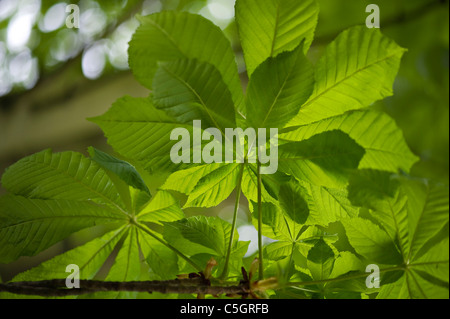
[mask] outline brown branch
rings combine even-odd
[[[250,293],[249,283],[241,282],[236,285],[222,285],[215,286],[211,285],[210,281],[201,277],[196,278],[180,279],[161,281],[140,281],[120,282],[89,280],[80,280],[80,288],[67,289],[64,279],[49,280],[30,282],[26,281],[22,282],[13,282],[4,284],[0,283],[0,292],[6,292],[24,295],[35,295],[47,297],[54,297],[75,296],[99,292],[146,292],[150,293],[155,292],[166,294],[192,294],[227,295],[234,295],[245,296]]]

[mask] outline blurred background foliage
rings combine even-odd
[[[45,0],[0,0],[0,176],[7,167],[22,157],[49,147],[56,151],[72,150],[85,153],[90,145],[105,150],[110,150],[100,129],[85,119],[105,112],[116,99],[126,94],[134,96],[146,96],[150,93],[136,82],[128,69],[127,56],[128,42],[138,24],[134,16],[138,14],[146,15],[163,10],[182,10],[201,14],[221,27],[229,38],[237,55],[237,62],[244,84],[246,80],[245,67],[234,21],[234,0],[74,0],[65,2]],[[316,37],[308,56],[316,62],[326,45],[340,32],[350,26],[364,24],[367,17],[366,6],[372,3],[379,5],[381,12],[381,31],[409,50],[402,60],[401,68],[394,88],[395,96],[376,103],[373,107],[389,113],[401,127],[411,150],[422,159],[412,170],[413,175],[432,179],[447,184],[449,180],[449,0],[318,0],[321,9]],[[7,280],[13,275],[78,244],[93,234],[83,231],[34,258],[23,257],[11,265],[0,265],[0,277]],[[66,6],[74,3],[80,7],[80,28],[66,28]],[[247,212],[242,212],[242,228],[241,241],[254,236],[254,229],[248,226]],[[232,203],[227,202],[210,212],[226,219],[232,215]]]

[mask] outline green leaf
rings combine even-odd
[[[300,185],[294,181],[289,182],[281,186],[280,190],[279,199],[280,206],[282,210],[293,222],[292,224],[293,228],[291,230],[293,237],[295,239],[301,226],[297,226],[305,223],[309,215],[309,209],[308,205],[302,196]]]
[[[301,185],[301,194],[306,201],[309,208],[309,214],[308,218],[304,223],[308,225],[320,225],[325,226],[329,224],[345,218],[356,217],[358,214],[358,208],[354,207],[348,199],[348,195],[346,189],[337,189],[314,185],[304,181],[299,181],[299,185]]]
[[[141,24],[133,35],[129,48],[129,63],[133,73],[140,83],[152,90],[153,78],[156,71],[158,62],[168,62],[180,59],[197,59],[212,65],[221,73],[224,83],[228,86],[237,109],[242,111],[243,105],[243,93],[238,74],[234,54],[230,44],[220,29],[210,21],[198,15],[182,12],[174,12],[166,11],[138,18]]]
[[[244,168],[242,183],[242,192],[248,200],[252,201],[257,202],[258,195],[257,186],[258,188],[257,173],[257,168],[255,164],[246,164]],[[276,202],[276,195],[271,188],[269,184],[275,178],[274,175],[262,175],[261,196],[262,201],[267,202]],[[276,181],[277,187],[278,185],[278,181]]]
[[[103,169],[91,159],[85,158],[81,153],[69,152],[53,154],[50,149],[27,157],[10,166],[2,177],[2,184],[10,193],[0,199],[0,233],[2,233],[2,261],[12,261],[21,256],[32,256],[42,251],[73,233],[85,228],[113,222],[126,223],[129,215],[124,209],[117,190],[112,181]]]
[[[182,59],[171,62],[160,63],[153,83],[153,101],[156,107],[163,110],[179,122],[185,124],[191,124],[193,120],[201,120],[204,128],[213,127],[220,128],[224,135],[225,128],[231,128],[236,126],[235,119],[235,114],[233,102],[230,92],[226,84],[222,80],[221,74],[213,65],[195,60]]]
[[[353,254],[347,251],[342,251],[336,259],[333,268],[331,275],[330,273],[330,278],[337,278],[346,274],[353,271],[365,271],[365,266],[363,262]]]
[[[386,199],[394,199],[399,187],[399,183],[395,179],[393,174],[388,172],[375,170],[360,170],[355,172],[350,176],[350,180],[348,188],[349,197],[354,205],[356,206],[369,208],[375,210],[381,210],[385,209]]]
[[[59,200],[50,200],[30,199],[19,196],[7,195],[0,198],[0,262],[8,263],[13,261],[22,256],[33,256],[67,237],[71,234],[85,228],[96,226],[97,224],[118,223],[126,223],[127,219],[123,214],[107,206],[98,205],[91,201],[80,201],[57,199]]]
[[[310,271],[314,280],[319,280],[328,279],[332,271],[334,264],[335,260],[334,251],[322,240],[320,240],[309,250],[307,264]]]
[[[392,174],[383,171],[365,170],[361,170],[352,175],[349,186],[349,197],[354,205],[371,209],[377,212],[372,215],[383,227],[393,242],[399,243],[399,249],[404,256],[409,249],[408,230],[408,216],[407,205],[408,199],[405,195],[402,189],[399,189],[399,183]]]
[[[275,57],[282,52],[292,50],[298,46],[303,39],[305,39],[304,54],[308,51],[313,39],[318,17],[319,8],[315,0],[309,0],[300,2],[296,0],[238,0],[236,3],[236,19],[249,77],[251,77],[254,70],[269,57]]]
[[[173,171],[184,164],[174,164],[170,158],[170,152],[172,148],[179,141],[174,141],[170,140],[171,131],[177,128],[186,128],[192,135],[192,126],[181,124],[153,106],[150,100],[145,98],[134,98],[126,96],[117,100],[107,112],[101,116],[89,119],[100,126],[108,139],[108,143],[113,147],[115,151],[124,156],[140,162],[146,170],[153,173],[160,172]]]
[[[371,230],[364,231],[368,237],[371,231],[376,230],[378,238],[382,237],[384,242],[389,238],[390,242],[400,251],[400,260],[395,264],[400,272],[396,281],[387,283],[381,290],[377,298],[448,298],[448,285],[449,277],[448,273],[449,261],[448,235],[449,221],[448,187],[434,184],[425,180],[417,180],[406,177],[392,176],[386,175],[379,172],[367,171],[361,173],[357,178],[353,178],[350,185],[352,202],[359,203],[371,209],[370,213],[385,229],[384,236],[379,233],[380,228],[366,219],[365,223],[371,223]],[[358,239],[363,231],[361,225],[355,225],[352,218],[348,223],[361,230],[359,235],[352,239],[353,234],[349,233],[346,225],[347,235],[352,246],[359,252],[361,243]],[[371,254],[382,254],[387,255],[387,248],[372,249]]]
[[[364,150],[343,132],[339,131],[330,131],[316,135],[305,141],[288,143],[284,144],[279,147],[279,170],[296,177],[297,179],[304,180],[316,185],[340,188],[346,185],[350,171],[357,168],[361,159],[364,154]]]
[[[328,47],[316,66],[315,79],[316,79],[314,92],[306,103],[302,106],[298,115],[287,126],[294,126],[306,124],[341,114],[347,111],[366,107],[379,100],[392,95],[392,86],[398,70],[401,58],[405,51],[393,41],[385,36],[377,29],[369,29],[365,26],[355,26],[341,33]]]
[[[167,280],[174,279],[179,272],[178,262],[178,258],[176,254],[165,246],[155,239],[149,236],[145,233],[141,231],[138,232],[139,244],[146,262],[153,273],[157,275],[161,280]]]
[[[111,267],[105,280],[108,281],[116,281],[123,282],[140,280],[141,276],[141,269],[139,253],[139,248],[137,236],[137,230],[133,227],[128,230],[126,237],[114,261],[114,263]],[[138,292],[110,292],[102,296],[102,297],[110,299],[129,299],[136,298]]]
[[[291,230],[295,227],[289,217],[281,212],[281,208],[277,205],[273,203],[269,202],[262,202],[262,234],[265,236],[276,240],[289,242],[291,243],[296,240],[296,235],[293,234]],[[259,217],[259,213],[257,209],[257,203],[250,201],[250,211],[252,212],[253,222],[257,228],[257,221]]]
[[[270,260],[275,260],[275,261],[284,259],[285,258],[293,253],[293,244],[292,242],[284,241],[277,241],[264,246],[264,256]]]
[[[50,279],[65,279],[70,274],[66,272],[66,267],[71,264],[77,265],[80,270],[79,274],[81,279],[93,279],[100,269],[119,241],[124,235],[126,228],[122,228],[112,231],[81,246],[75,248],[42,263],[38,266],[20,274],[13,278],[13,281],[32,281]]]
[[[8,168],[2,177],[2,184],[9,192],[29,198],[38,199],[50,199],[85,200],[89,199],[108,204],[118,208],[122,205],[117,190],[111,180],[102,168],[92,160],[84,157],[82,154],[74,152],[52,153],[51,150],[46,150],[22,159]]]
[[[250,126],[256,128],[282,128],[291,118],[297,114],[302,104],[308,99],[312,92],[314,85],[314,77],[312,65],[302,52],[302,45],[300,45],[294,51],[283,53],[273,58],[270,57],[265,61],[256,69],[251,78],[248,86],[246,99],[247,115],[247,120]]]
[[[106,170],[110,171],[115,174],[121,179],[128,185],[145,192],[150,195],[150,191],[142,178],[136,168],[129,163],[125,161],[121,160],[101,151],[94,148],[90,146],[89,151],[92,160],[94,161]]]
[[[138,222],[150,222],[162,225],[163,222],[168,222],[178,220],[184,218],[184,213],[181,209],[177,200],[169,193],[165,191],[158,191],[149,203],[143,207],[136,217]]]
[[[189,256],[196,260],[198,264],[206,264],[211,257],[214,257],[219,266],[214,268],[214,273],[218,274],[222,272],[225,265],[225,261],[231,234],[232,226],[227,222],[217,217],[194,216],[182,220],[170,223],[165,223],[164,232],[164,238],[175,247]],[[239,242],[239,236],[235,229],[229,262],[229,275],[241,274],[242,259],[247,251],[249,242]]]
[[[400,278],[396,282],[384,285],[382,285],[380,292],[376,298],[381,299],[449,299],[449,248],[448,227],[445,233],[447,237],[430,247],[424,255],[413,262]]]
[[[448,187],[427,182],[416,181],[402,182],[402,187],[408,199],[409,240],[411,243],[410,250],[408,254],[408,259],[412,260],[420,258],[424,254],[429,254],[429,252],[423,250],[430,238],[434,238],[436,241],[436,236],[442,233],[439,238],[443,238],[448,237],[449,209],[449,191]],[[442,232],[447,226],[447,233]]]
[[[170,223],[165,223],[165,227],[170,231],[171,228],[175,228],[184,239],[175,244],[180,250],[185,251],[188,255],[192,255],[200,253],[206,253],[224,257],[226,253],[228,243],[231,232],[231,225],[217,217],[193,216],[193,217]],[[165,231],[165,238],[166,234],[170,236],[171,235]],[[170,242],[172,241],[167,238]]]
[[[323,132],[337,129],[346,133],[360,145],[365,149],[365,154],[360,163],[359,169],[373,169],[386,170],[397,174],[400,169],[408,173],[412,166],[418,159],[410,150],[404,138],[403,133],[398,127],[392,118],[376,110],[362,110],[350,111],[341,115],[335,116],[307,124],[286,129],[284,133],[280,133],[279,140],[296,141],[301,141]]]
[[[228,197],[235,188],[237,184],[239,172],[239,167],[244,164],[225,164],[212,164],[205,166],[201,166],[182,171],[174,172],[166,181],[162,188],[168,190],[175,190],[183,193],[189,195],[188,199],[184,207],[211,207],[219,204]]]
[[[402,263],[402,257],[389,236],[375,224],[366,219],[358,218],[353,218],[351,219],[344,219],[341,221],[346,231],[350,244],[355,248],[356,252],[368,260],[369,262],[390,265],[397,265]]]

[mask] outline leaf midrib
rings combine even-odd
[[[351,73],[341,80],[337,82],[320,93],[308,101],[302,106],[301,105],[300,111],[310,105],[315,101],[323,96],[327,93],[354,76],[359,73],[364,71],[369,68],[375,65],[383,62],[393,57],[399,53],[404,51],[404,49],[399,49],[394,52],[394,53],[383,58],[375,61],[367,65],[360,69],[358,69]]]
[[[115,207],[121,212],[126,215],[129,216],[129,214],[125,211],[115,202],[111,199],[105,196],[105,195],[90,187],[74,177],[70,175],[66,172],[50,165],[43,162],[31,159],[28,159],[28,162],[31,162],[44,168],[49,168],[67,177],[91,192],[98,195],[109,203],[113,205]],[[71,159],[72,161],[73,154],[71,155]],[[40,198],[35,198],[38,199]]]
[[[164,65],[160,66],[168,73],[176,79],[188,89],[192,93],[193,93],[200,103],[200,104],[204,109],[213,123],[217,129],[219,129],[224,138],[225,136],[226,138],[225,134],[222,129],[218,124],[217,122],[209,110],[204,100],[203,99],[191,85],[182,78],[176,74],[172,72]]]

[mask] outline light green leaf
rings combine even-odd
[[[262,202],[262,234],[267,237],[273,239],[292,243],[296,237],[291,230],[295,227],[289,217],[281,212],[281,208],[276,204],[269,202]],[[250,210],[252,213],[252,219],[253,223],[257,228],[259,213],[257,209],[258,206],[257,203],[250,201]]]
[[[172,243],[170,230],[175,228],[182,237],[178,242],[173,243],[176,247],[182,251],[184,251],[189,255],[204,253],[220,256],[225,256],[231,232],[231,225],[217,217],[193,216],[193,217],[170,223],[165,223],[165,227],[164,234],[166,239]],[[165,232],[167,228],[169,232]]]
[[[353,178],[350,185],[352,202],[358,203],[372,209],[370,213],[385,229],[385,235],[377,234],[386,241],[388,237],[392,244],[397,246],[400,253],[400,259],[396,264],[400,274],[396,281],[391,281],[382,287],[378,298],[448,298],[448,267],[449,263],[448,232],[449,223],[448,202],[448,187],[434,184],[425,180],[416,180],[406,177],[384,175],[380,172],[364,171],[357,178]],[[354,234],[349,233],[344,223],[350,243],[359,253],[361,243],[358,239],[363,232],[373,237],[370,232],[376,230],[379,234],[379,228],[375,224],[371,225],[372,230],[364,230],[361,225],[354,225],[354,219],[350,219],[348,223],[361,230],[358,236],[351,238]],[[377,253],[388,255],[388,250],[380,248]],[[376,250],[372,248],[372,255]],[[372,223],[366,220],[365,223]]]
[[[219,128],[224,135],[225,128],[232,128],[236,126],[234,106],[230,92],[227,86],[222,80],[221,74],[213,65],[195,60],[182,59],[171,62],[160,63],[153,82],[153,102],[156,107],[163,110],[182,124],[192,124],[192,120],[201,120],[204,128],[213,127]]]
[[[332,271],[334,264],[335,260],[335,256],[333,251],[323,240],[319,240],[309,251],[307,259],[307,265],[310,272],[314,280],[319,280],[328,279]]]
[[[309,214],[308,218],[304,223],[308,225],[320,225],[324,226],[342,219],[343,218],[356,217],[358,214],[358,208],[354,207],[348,199],[348,195],[346,189],[337,189],[314,185],[305,181],[298,181],[299,185],[301,185],[301,192],[303,197],[306,201],[309,208]]]
[[[324,54],[317,64],[315,74],[316,82],[314,92],[307,102],[302,106],[299,113],[287,126],[294,126],[307,124],[341,114],[347,111],[366,107],[379,100],[392,95],[392,89],[394,80],[398,71],[401,58],[405,51],[392,40],[384,36],[379,29],[369,29],[365,26],[355,26],[341,33],[326,49]]]
[[[117,100],[107,112],[100,116],[89,119],[100,126],[108,139],[108,143],[113,146],[114,150],[125,157],[133,159],[141,163],[146,170],[150,172],[162,172],[174,170],[185,164],[176,164],[171,161],[170,156],[170,152],[172,148],[178,141],[174,141],[170,140],[171,131],[177,128],[186,128],[192,135],[192,126],[187,125],[183,125],[171,118],[162,111],[155,108],[149,99],[143,98],[135,98],[126,96]]]
[[[141,249],[146,262],[153,273],[157,275],[160,279],[164,280],[168,280],[176,278],[176,275],[179,274],[178,262],[178,258],[176,254],[171,250],[161,243],[155,239],[149,236],[145,233],[141,231],[138,231],[139,245]]]
[[[98,224],[117,223],[126,223],[127,220],[125,215],[105,205],[98,205],[91,201],[80,201],[57,199],[59,200],[50,200],[30,199],[19,196],[6,195],[0,198],[0,261],[6,263],[15,260],[21,256],[33,256],[72,234],[82,229],[94,226]]]
[[[141,211],[137,216],[137,220],[140,222],[152,222],[157,224],[161,224],[164,222],[168,222],[178,220],[184,218],[184,213],[181,209],[177,200],[169,193],[165,191],[158,191],[149,203],[143,207]]]
[[[184,207],[210,207],[218,205],[230,195],[237,185],[240,165],[245,164],[231,164],[221,163],[217,164],[213,163],[212,164],[194,167],[189,169],[176,172],[169,176],[165,183],[161,188],[167,190],[174,190],[180,192],[189,196],[187,201]]]
[[[138,18],[141,24],[133,35],[129,48],[129,62],[133,73],[140,83],[152,90],[154,75],[157,69],[157,62],[167,62],[180,59],[197,59],[212,65],[221,73],[224,83],[228,86],[237,109],[242,111],[243,105],[243,93],[238,74],[234,55],[229,42],[220,29],[210,21],[200,16],[184,12],[174,12],[166,11]]]
[[[337,129],[346,133],[360,145],[365,149],[365,154],[360,163],[359,169],[373,169],[386,170],[397,174],[400,169],[408,173],[412,166],[418,159],[410,150],[404,138],[403,133],[398,127],[393,119],[384,113],[378,111],[365,109],[365,110],[350,111],[341,115],[335,116],[321,120],[312,123],[286,129],[284,133],[280,133],[279,140],[297,141],[301,141],[323,132]]]
[[[164,238],[175,247],[193,259],[198,264],[206,264],[212,256],[218,262],[218,266],[214,268],[213,274],[221,274],[225,266],[226,255],[230,241],[232,226],[227,222],[217,217],[194,216],[182,220],[170,223],[165,223],[164,232]],[[229,275],[241,275],[242,259],[247,251],[249,242],[240,242],[238,233],[235,229],[229,262]]]
[[[365,271],[365,266],[363,262],[353,254],[347,251],[339,252],[339,256],[336,258],[332,272],[330,275],[330,278],[336,278],[340,276],[344,275],[352,271]]]
[[[277,241],[264,246],[264,256],[270,260],[275,260],[275,261],[283,259],[292,254],[293,248],[293,244],[292,242],[282,241]]]
[[[70,274],[66,272],[66,267],[71,264],[77,265],[80,270],[79,274],[81,279],[93,279],[124,234],[126,227],[121,228],[110,232],[83,245],[68,251],[49,260],[42,263],[38,266],[20,274],[13,278],[13,281],[32,281],[50,279],[65,279]]]
[[[248,164],[244,166],[243,177],[241,184],[242,188],[242,192],[248,200],[252,201],[257,202],[258,195],[257,186],[258,188],[257,175],[257,168],[255,164]],[[269,185],[269,178],[273,179],[273,175],[262,175],[261,196],[262,201],[267,202],[276,202],[276,194],[273,193]]]
[[[349,241],[353,248],[355,248],[356,252],[365,258],[370,262],[391,265],[397,265],[402,263],[402,257],[389,236],[375,224],[366,219],[358,218],[353,218],[349,219],[343,219],[342,223],[346,231]]]
[[[279,170],[296,177],[298,180],[304,180],[316,185],[336,188],[340,188],[346,185],[350,171],[357,168],[361,159],[364,154],[364,150],[343,132],[339,131],[330,131],[316,135],[305,141],[284,144],[279,147]]]
[[[247,115],[247,120],[250,127],[259,128],[282,128],[291,118],[297,114],[302,104],[308,99],[312,92],[314,85],[314,77],[312,65],[302,52],[302,44],[293,51],[283,53],[273,58],[269,58],[265,61],[256,69],[251,78],[248,86],[246,99]]]
[[[409,240],[411,244],[410,250],[408,256],[408,260],[414,260],[420,258],[422,254],[429,254],[430,252],[422,250],[430,238],[434,238],[447,227],[447,233],[443,232],[442,235],[448,237],[449,209],[449,191],[448,187],[427,182],[417,181],[402,182],[402,188],[408,198],[408,204]]]
[[[136,281],[141,278],[141,269],[139,253],[139,248],[137,234],[137,229],[133,227],[128,230],[126,237],[120,248],[112,266],[111,267],[105,280],[108,281],[120,281],[118,282]],[[131,299],[136,298],[138,292],[109,292],[106,294],[98,294],[99,297],[111,299]],[[91,298],[96,298],[96,296],[92,296]]]
[[[184,194],[190,194],[193,190],[201,178],[218,169],[224,165],[220,163],[211,163],[213,164],[196,166],[188,169],[178,171],[173,173],[167,178],[165,182],[161,187],[161,189],[168,190],[172,190],[177,191]]]
[[[188,199],[184,207],[211,207],[216,206],[229,197],[229,196],[235,188],[238,182],[238,178],[240,165],[245,165],[243,164],[222,164],[221,166],[208,174],[201,177],[201,178],[189,195]]]
[[[293,0],[238,0],[236,3],[236,19],[249,77],[250,77],[255,69],[269,57],[274,57],[282,52],[292,50],[298,46],[303,39],[305,39],[304,54],[308,51],[313,39],[318,17],[319,10],[316,1],[312,0],[301,1]]]
[[[118,192],[110,178],[100,166],[90,159],[86,158],[80,153],[73,152],[53,153],[49,150],[45,150],[22,159],[8,168],[2,177],[2,184],[5,189],[14,194],[35,199],[52,199],[81,200],[94,200],[98,202],[105,203],[120,209],[121,203]]]

